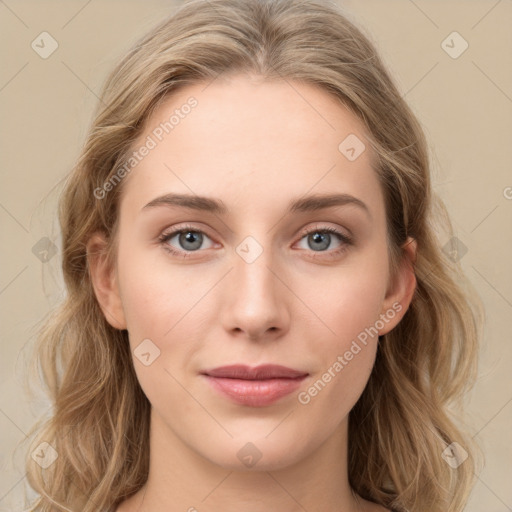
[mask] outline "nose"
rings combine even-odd
[[[229,273],[225,299],[221,315],[224,328],[232,335],[255,341],[273,340],[282,336],[289,329],[290,315],[288,304],[290,297],[290,292],[283,283],[281,273],[275,268],[275,262],[272,262],[270,251],[264,250],[254,261],[246,260],[235,253],[233,259],[234,269]]]

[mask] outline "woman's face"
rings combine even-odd
[[[117,267],[107,290],[96,289],[105,314],[114,327],[128,329],[134,365],[140,383],[152,406],[152,428],[174,443],[226,468],[280,468],[299,461],[342,433],[350,411],[366,386],[374,362],[379,334],[385,334],[396,325],[408,307],[415,279],[404,271],[394,283],[390,280],[384,199],[376,173],[371,166],[370,148],[361,121],[320,88],[291,81],[266,82],[241,75],[188,86],[164,101],[153,114],[134,149],[139,150],[136,164],[124,179],[120,211]],[[238,369],[217,370],[228,365],[249,366],[278,365],[295,371],[288,374],[280,368],[251,374]]]

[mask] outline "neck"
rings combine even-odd
[[[179,511],[196,512],[210,511],[239,512],[259,512],[263,510],[279,510],[283,512],[293,512],[313,510],[317,512],[354,512],[363,510],[362,501],[352,493],[348,482],[347,461],[347,436],[348,418],[343,421],[336,432],[322,445],[298,462],[283,469],[257,469],[257,465],[250,470],[228,469],[218,466],[189,448],[169,429],[158,415],[152,411],[150,443],[150,469],[146,486],[130,500],[132,507],[121,507],[118,511],[149,512]]]

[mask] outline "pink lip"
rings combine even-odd
[[[261,365],[253,368],[243,365],[229,365],[201,372],[213,387],[239,404],[256,407],[266,406],[291,393],[297,389],[302,381],[309,374],[279,365]]]

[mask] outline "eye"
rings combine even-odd
[[[210,243],[207,247],[203,247],[204,240],[211,240],[204,232],[196,228],[189,226],[185,226],[180,228],[165,232],[159,237],[159,241],[165,249],[174,254],[187,257],[189,252],[197,252],[198,250],[212,247],[214,243]],[[172,243],[175,238],[174,244]]]
[[[164,249],[174,255],[185,258],[189,257],[193,252],[200,252],[200,249],[207,249],[214,246],[213,241],[203,231],[192,226],[183,226],[162,233],[158,240]],[[334,257],[346,250],[348,246],[352,244],[352,238],[337,229],[329,226],[315,227],[304,232],[300,240],[306,242],[306,247],[298,247],[301,249],[324,255],[327,257]],[[333,248],[331,247],[336,240],[338,245]],[[203,246],[206,240],[207,246]]]
[[[311,250],[315,252],[327,252],[331,255],[336,255],[345,250],[352,242],[351,238],[347,235],[335,228],[327,226],[324,227],[316,228],[306,231],[301,238],[301,242],[304,240],[307,246],[305,247],[301,247],[302,249]],[[331,246],[332,251],[326,251],[337,239],[338,245],[333,248]]]

